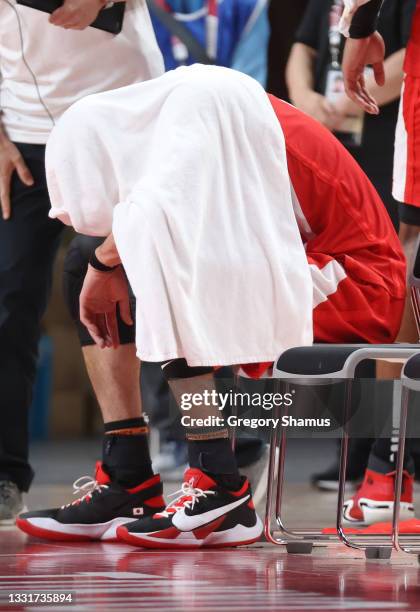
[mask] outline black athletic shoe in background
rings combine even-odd
[[[51,540],[81,541],[88,540],[116,541],[116,530],[118,526],[136,520],[140,517],[148,517],[164,509],[163,490],[159,474],[133,488],[127,489],[112,481],[99,461],[96,466],[95,479],[85,476],[78,479],[74,484],[75,492],[85,493],[82,497],[59,508],[21,513],[16,520],[16,525],[27,534],[40,538]]]
[[[347,491],[356,490],[362,482],[364,478],[365,470],[367,467],[373,440],[369,438],[357,438],[349,441],[349,451],[347,463],[346,486]],[[336,460],[332,466],[322,472],[311,475],[311,485],[322,491],[338,491],[340,450],[341,446],[340,441],[337,439],[336,454]]]
[[[149,548],[166,549],[237,546],[251,543],[259,540],[264,526],[255,511],[249,481],[243,476],[240,490],[230,491],[221,487],[207,474],[196,468],[186,470],[180,496],[163,511],[156,513],[153,517],[143,518],[118,528],[117,533],[118,538],[133,545]]]
[[[322,491],[338,491],[339,485],[339,464],[335,464],[323,472],[315,474],[311,476],[311,484],[316,488]],[[355,491],[362,482],[364,475],[364,471],[362,470],[355,473],[350,470],[347,470],[346,485],[346,491]]]

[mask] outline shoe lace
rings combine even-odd
[[[193,486],[193,479],[188,482],[184,482],[179,490],[168,496],[171,497],[178,495],[178,497],[166,507],[164,511],[157,513],[156,516],[168,518],[170,516],[184,509],[184,508],[193,509],[196,503],[199,503],[199,499],[207,496],[216,494],[216,491],[210,490],[203,490]]]
[[[101,484],[90,476],[83,476],[75,480],[73,484],[73,495],[76,495],[82,493],[82,496],[76,500],[60,507],[63,509],[70,506],[79,504],[85,501],[90,501],[94,492],[102,493],[103,489],[108,489],[109,485]]]

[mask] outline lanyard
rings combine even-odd
[[[219,25],[219,19],[218,0],[205,0],[203,10],[203,16],[205,16],[206,24],[205,32],[206,38],[206,48],[207,54],[211,59],[216,60],[217,54],[218,31]],[[185,44],[176,36],[171,36],[171,44],[174,57],[177,62],[181,64],[185,64],[189,56],[188,50]],[[162,8],[169,13],[173,14],[172,8],[167,0],[157,0]]]
[[[344,4],[343,0],[334,0],[329,16],[329,31],[328,35],[329,39],[329,47],[333,66],[339,68],[339,59],[341,36],[339,29],[339,22],[344,8]]]
[[[216,60],[217,54],[218,26],[219,28],[218,4],[218,0],[208,0],[207,3],[206,31],[206,39],[207,53],[211,59]]]

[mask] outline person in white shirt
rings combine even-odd
[[[49,202],[44,166],[45,144],[56,121],[76,101],[90,94],[113,89],[159,76],[164,70],[161,54],[156,42],[145,0],[127,0],[122,33],[114,35],[89,26],[104,6],[103,0],[67,0],[52,15],[17,4],[14,0],[0,0],[0,199],[1,207],[0,230],[0,412],[2,422],[0,429],[0,522],[11,522],[22,508],[22,493],[28,490],[34,475],[28,461],[28,414],[36,368],[37,347],[40,333],[40,321],[47,305],[53,264],[62,229],[61,224],[48,218]]]

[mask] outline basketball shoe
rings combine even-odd
[[[369,525],[380,522],[392,521],[394,504],[394,492],[396,471],[385,474],[379,473],[369,469],[366,469],[364,480],[355,495],[344,503],[343,514],[343,523],[349,525]],[[400,513],[400,520],[403,521],[414,517],[413,498],[413,492],[414,476],[405,471],[403,472],[403,483],[401,496]]]
[[[122,524],[152,515],[158,511],[163,510],[165,506],[162,494],[163,490],[160,476],[156,475],[144,482],[133,488],[127,489],[112,481],[99,461],[96,467],[95,479],[85,476],[77,480],[74,484],[75,493],[84,493],[82,497],[59,508],[27,512],[19,515],[15,524],[23,531],[29,535],[50,540],[64,540],[68,541],[95,540],[116,541],[116,528]]]
[[[162,512],[158,512],[151,517],[145,517],[117,529],[117,538],[134,545],[149,548],[188,548],[237,546],[251,543],[259,540],[263,529],[262,523],[255,511],[249,481],[243,476],[240,488],[236,491],[230,491],[222,487],[207,474],[196,468],[186,470],[180,496]]]

